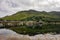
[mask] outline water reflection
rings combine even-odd
[[[11,30],[7,29],[0,29],[0,35],[13,35],[17,34],[17,33]]]
[[[60,33],[59,35],[55,34],[57,35],[45,34],[44,35],[42,34],[37,35],[33,36],[23,35],[18,34],[15,32],[11,30],[7,29],[0,29],[0,40],[60,40]],[[2,36],[3,35],[5,36]]]

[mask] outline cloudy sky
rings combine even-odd
[[[60,11],[60,0],[0,0],[0,17],[6,16],[7,15],[11,15],[17,12],[17,11],[26,10],[32,9],[40,11]]]

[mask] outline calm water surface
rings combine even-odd
[[[45,34],[44,35],[42,34],[37,35],[33,36],[23,35],[18,34],[15,32],[11,30],[7,29],[0,29],[0,40],[60,40],[60,33],[59,35],[55,34],[57,35]],[[2,37],[2,35],[3,35],[3,36]]]

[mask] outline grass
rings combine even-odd
[[[33,12],[28,11],[25,11],[21,12],[17,12],[17,13],[10,16],[7,16],[1,19],[6,20],[20,20],[24,19],[35,16],[38,16],[46,18],[57,18],[57,16],[56,15],[52,16],[54,15],[46,12],[37,12],[33,11],[35,12],[31,11]]]

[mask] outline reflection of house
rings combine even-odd
[[[39,21],[38,24],[40,26],[44,25],[43,24],[43,21]]]
[[[3,27],[4,26],[1,22],[0,25],[0,27]]]
[[[7,23],[8,26],[13,26],[15,24],[11,23]]]
[[[23,25],[23,22],[18,22],[17,26],[18,25]]]

